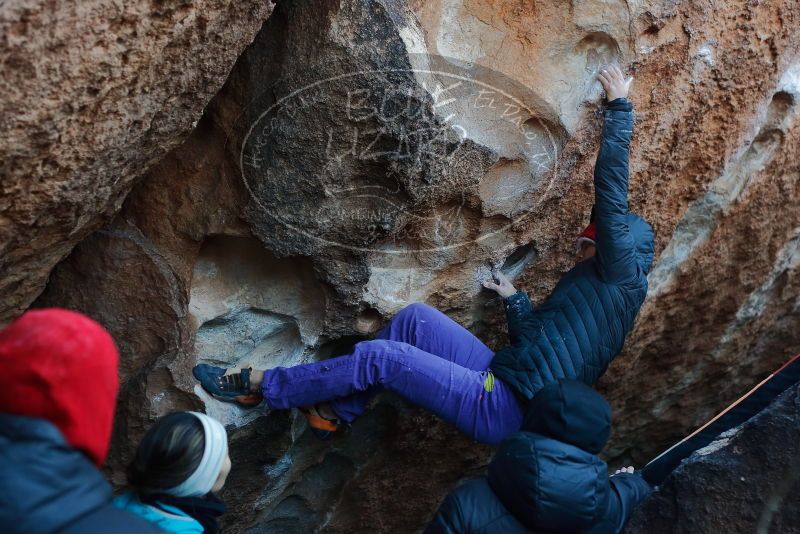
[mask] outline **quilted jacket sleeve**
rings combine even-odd
[[[595,199],[595,221],[597,232],[596,256],[601,278],[610,283],[620,283],[635,277],[637,273],[635,242],[627,224],[628,206],[628,183],[629,147],[632,135],[633,121],[632,105],[623,97],[609,103],[606,111],[601,145],[594,171]]]
[[[539,327],[537,322],[534,317],[532,306],[528,296],[525,292],[520,291],[503,300],[507,318],[509,338],[512,346],[516,346],[528,344],[537,332]]]
[[[479,524],[471,524],[480,515],[489,499],[487,498],[489,490],[485,480],[475,480],[467,483],[452,491],[445,499],[431,522],[425,530],[423,534],[458,534],[476,531]],[[476,508],[476,500],[480,503]]]
[[[450,493],[445,499],[428,527],[424,530],[424,534],[492,534],[496,533],[511,534],[536,534],[529,531],[507,510],[491,489],[485,477],[469,481]]]
[[[651,493],[653,488],[645,481],[641,475],[638,473],[620,473],[610,477],[610,483],[619,500],[618,517],[614,518],[610,518],[616,525],[616,532],[621,532],[631,515],[633,511],[640,502]]]
[[[431,522],[424,531],[424,534],[457,534],[463,531],[458,527],[458,520],[455,515],[456,512],[446,511],[438,511]]]

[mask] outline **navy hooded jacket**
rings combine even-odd
[[[654,255],[654,239],[651,227],[640,217],[628,213],[628,152],[633,126],[632,106],[625,98],[610,102],[606,111],[603,137],[594,173],[595,197],[596,256],[579,263],[562,277],[547,300],[534,311],[526,294],[520,291],[505,300],[510,341],[511,345],[497,352],[490,365],[494,374],[514,389],[520,398],[528,401],[546,384],[565,378],[579,380],[592,386],[620,351],[647,293],[647,277]]]
[[[47,534],[57,532],[67,534],[153,534],[162,532],[151,523],[111,505],[112,490],[102,474],[84,454],[68,445],[56,426],[43,419],[5,414],[0,414],[0,530],[5,534]]]
[[[502,443],[488,470],[488,478],[473,480],[458,488],[446,498],[426,532],[430,534],[445,533],[564,533],[615,534],[621,532],[634,507],[652,490],[639,474],[623,473],[609,477],[606,464],[596,455],[605,445],[610,433],[611,411],[606,401],[596,392],[580,382],[566,380],[544,387],[530,403],[522,431],[512,435]]]

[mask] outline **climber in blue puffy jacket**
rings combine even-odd
[[[628,212],[628,157],[633,125],[632,106],[626,98],[631,79],[626,79],[618,67],[613,66],[601,72],[600,79],[609,98],[601,145],[594,172],[595,202],[591,224],[579,235],[581,261],[562,277],[547,300],[534,310],[527,295],[516,291],[505,277],[499,275],[499,283],[487,282],[486,286],[497,291],[504,299],[511,345],[498,351],[491,362],[491,368],[497,378],[512,387],[521,399],[530,399],[545,385],[563,378],[579,380],[590,385],[595,383],[621,349],[647,293],[647,275],[654,255],[654,237],[650,225],[641,218]]]
[[[497,274],[499,284],[488,281],[484,284],[504,297],[511,345],[495,353],[470,332],[437,310],[415,303],[401,310],[374,339],[358,343],[349,354],[332,359],[269,369],[228,369],[200,363],[192,371],[205,390],[220,400],[255,406],[263,399],[270,409],[300,408],[316,434],[324,438],[354,422],[365,411],[376,392],[387,389],[440,416],[476,441],[496,445],[521,427],[524,405],[545,385],[567,377],[593,385],[620,350],[647,293],[647,273],[653,260],[653,231],[643,219],[628,213],[628,153],[633,124],[632,106],[626,99],[630,82],[617,67],[610,67],[599,74],[608,98],[602,141],[595,169],[595,220],[580,237],[582,252],[579,263],[563,276],[548,299],[534,310],[526,294],[516,291],[504,276]]]
[[[606,463],[596,456],[605,445],[610,434],[611,410],[604,398],[581,382],[565,380],[547,386],[538,392],[530,403],[522,429],[504,441],[489,466],[488,477],[470,481],[454,491],[445,499],[425,534],[555,533],[616,534],[621,532],[633,509],[652,489],[631,467],[609,477]]]

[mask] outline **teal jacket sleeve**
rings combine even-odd
[[[528,296],[525,292],[519,291],[518,292],[504,299],[504,304],[508,326],[509,339],[512,346],[525,345],[529,344],[537,332],[539,328],[538,322],[535,318],[530,300]]]
[[[634,239],[628,227],[628,182],[629,148],[632,136],[633,122],[632,105],[623,97],[609,103],[606,112],[601,145],[594,171],[595,201],[595,221],[597,234],[596,247],[596,258],[601,278],[610,283],[622,283],[635,277],[638,269]]]

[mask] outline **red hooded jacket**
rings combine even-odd
[[[45,419],[57,427],[70,445],[82,451],[98,466],[102,465],[108,452],[118,387],[118,353],[110,334],[96,322],[81,314],[61,309],[52,308],[28,311],[0,332],[0,412]]]

